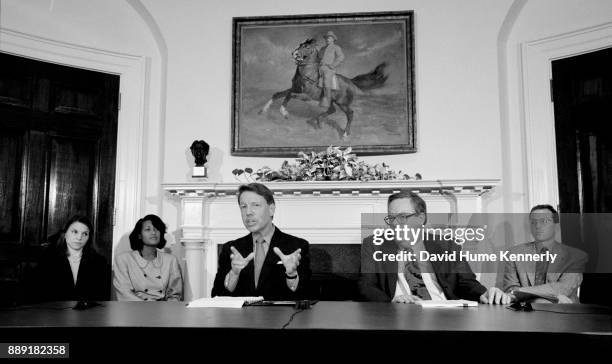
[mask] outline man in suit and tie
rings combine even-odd
[[[587,254],[580,250],[560,243],[555,240],[555,231],[559,221],[559,214],[551,205],[537,205],[530,210],[529,219],[531,232],[535,241],[518,245],[509,250],[509,254],[546,254],[547,251],[556,256],[554,262],[546,261],[531,262],[519,261],[509,261],[505,263],[505,268],[503,284],[503,289],[512,296],[519,292],[541,296],[536,302],[579,303],[577,292],[582,281],[582,277],[588,258]]]
[[[310,266],[309,245],[306,240],[284,233],[272,223],[275,210],[274,194],[264,185],[257,182],[240,186],[237,195],[243,223],[250,234],[223,245],[218,262],[218,268],[211,296],[261,296],[269,300],[292,300],[305,298],[307,285],[311,276]]]
[[[466,261],[431,261],[427,260],[407,261],[376,261],[373,254],[378,250],[386,254],[394,254],[402,251],[419,256],[421,251],[425,250],[431,254],[442,254],[460,250],[460,246],[453,242],[423,239],[420,235],[416,241],[400,240],[386,240],[379,246],[375,246],[372,235],[364,240],[362,246],[361,271],[358,287],[363,300],[400,303],[414,303],[421,300],[448,300],[463,299],[491,304],[510,304],[510,296],[504,293],[498,288],[492,286],[488,289],[479,283]],[[406,226],[410,229],[422,228],[427,220],[426,204],[421,197],[411,192],[400,192],[388,196],[388,216],[384,219],[391,228]]]

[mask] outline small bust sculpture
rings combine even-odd
[[[207,161],[206,157],[209,151],[209,144],[202,140],[195,140],[192,144],[190,148],[191,152],[195,159],[195,163],[196,167],[202,167]]]

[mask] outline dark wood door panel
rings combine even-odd
[[[33,78],[23,74],[15,73],[8,73],[6,68],[3,67],[3,69],[0,73],[0,104],[4,106],[31,109],[32,105],[32,98]]]
[[[47,197],[47,175],[48,165],[47,160],[49,156],[47,135],[41,131],[32,130],[27,133],[26,159],[25,168],[27,176],[24,182],[25,202],[23,207],[22,234],[22,243],[27,246],[38,246],[45,242],[46,235],[46,231],[44,227],[44,214]]]
[[[80,116],[92,117],[100,119],[102,118],[102,105],[103,99],[101,94],[101,90],[91,90],[80,87],[68,86],[55,83],[52,86],[54,95],[52,107],[53,112],[63,114],[72,114]]]
[[[38,111],[30,111],[21,109],[5,108],[0,104],[0,110],[2,117],[0,120],[0,128],[4,129],[23,130],[34,130],[46,132],[52,135],[62,136],[66,135],[70,136],[97,139],[102,137],[108,132],[109,126],[102,124],[100,120],[92,117],[85,117],[74,114],[46,113]]]
[[[48,236],[60,230],[64,224],[71,216],[76,214],[88,216],[92,216],[94,189],[94,171],[98,147],[96,141],[63,137],[50,137],[50,143],[48,204],[46,220],[46,231]]]
[[[77,115],[77,116],[94,118],[99,120],[103,120],[103,115],[108,101],[105,97],[105,88],[101,87],[106,81],[110,75],[84,70],[59,68],[55,68],[49,73],[50,87],[50,100],[51,104],[49,110],[55,113]]]
[[[0,134],[0,243],[18,243],[20,239],[20,206],[22,171],[23,161],[22,154],[24,142],[24,133],[17,131],[7,131]]]

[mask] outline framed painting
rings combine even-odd
[[[233,18],[232,121],[232,155],[294,157],[298,151],[319,151],[331,146],[349,146],[360,155],[392,154],[416,152],[416,131],[415,108],[413,11],[387,12]]]

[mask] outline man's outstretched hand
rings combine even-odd
[[[232,253],[230,256],[231,262],[231,270],[235,275],[239,275],[242,269],[244,269],[249,262],[254,259],[254,252],[251,252],[246,258],[241,255],[235,247],[231,246],[230,248]]]
[[[301,249],[298,249],[292,253],[288,255],[283,254],[281,250],[277,247],[274,247],[273,250],[275,254],[279,257],[286,270],[286,274],[290,275],[294,275],[297,271],[300,262],[301,256]]]

